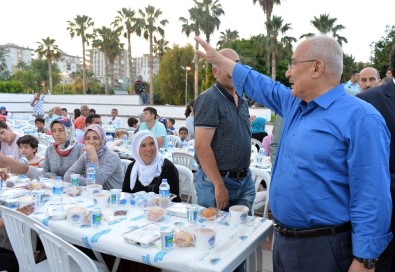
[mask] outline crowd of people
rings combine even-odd
[[[274,226],[273,271],[394,271],[395,244],[392,233],[395,229],[394,201],[395,197],[395,147],[393,134],[395,134],[395,84],[393,67],[386,70],[386,78],[380,79],[380,72],[372,66],[353,72],[349,81],[340,83],[343,70],[343,52],[336,39],[323,35],[305,39],[296,47],[286,74],[292,87],[288,87],[240,63],[240,55],[235,50],[227,48],[217,51],[201,38],[195,38],[205,51],[196,51],[198,56],[211,63],[215,83],[187,105],[185,112],[185,126],[177,127],[175,119],[161,117],[154,106],[146,106],[138,117],[129,117],[125,131],[116,131],[113,136],[120,140],[134,133],[130,150],[133,160],[124,172],[118,155],[109,148],[101,116],[84,104],[69,117],[66,109],[56,105],[44,119],[43,105],[45,97],[44,93],[36,93],[31,104],[38,132],[52,135],[54,143],[46,149],[45,157],[40,159],[37,155],[38,141],[33,135],[22,136],[13,132],[5,121],[0,121],[0,166],[7,168],[13,173],[25,173],[31,178],[47,177],[52,178],[59,176],[68,183],[72,174],[80,174],[83,186],[88,163],[96,169],[96,183],[102,184],[104,189],[119,189],[131,193],[142,191],[158,193],[161,180],[167,178],[176,202],[180,201],[178,172],[173,163],[161,154],[160,149],[168,147],[170,137],[180,137],[180,148],[192,140],[196,151],[195,156],[198,167],[195,178],[198,205],[226,210],[233,205],[247,206],[251,215],[256,192],[249,168],[251,159],[251,139],[256,139],[272,162],[270,206]],[[244,95],[275,112],[276,118],[273,131],[267,132],[265,117],[251,115]],[[135,85],[135,92],[140,95],[144,105],[149,103],[149,97],[143,79],[139,78]],[[125,126],[114,107],[106,124],[121,128]],[[17,162],[21,155],[27,156],[28,166]],[[395,68],[395,46],[391,53],[391,65]],[[243,262],[235,271],[246,271]],[[0,175],[5,179],[8,171],[0,170]],[[8,114],[5,108],[0,117]],[[42,167],[42,173],[34,167]]]

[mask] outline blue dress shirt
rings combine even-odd
[[[352,234],[353,254],[358,257],[371,259],[378,258],[392,238],[390,227],[392,206],[390,192],[389,159],[390,134],[380,113],[369,104],[345,93],[343,83],[307,103],[292,95],[289,88],[253,70],[249,67],[237,64],[233,72],[233,81],[239,96],[244,91],[250,98],[270,108],[284,117],[283,130],[272,175],[270,190],[270,204],[274,218],[287,227],[301,229],[338,225],[352,221]]]

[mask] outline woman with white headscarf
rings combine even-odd
[[[124,177],[122,165],[118,155],[106,147],[106,139],[104,131],[101,125],[95,124],[87,126],[84,137],[85,145],[83,148],[85,152],[79,158],[70,168],[65,175],[65,182],[71,182],[71,174],[80,174],[80,184],[85,186],[86,180],[86,171],[89,164],[92,164],[96,172],[96,177],[95,184],[101,184],[105,190],[116,189],[122,189],[122,181]]]
[[[143,130],[134,134],[131,151],[132,156],[135,160],[128,167],[125,174],[122,191],[125,192],[134,193],[139,191],[152,192],[159,194],[159,186],[161,183],[162,179],[167,179],[170,186],[170,192],[178,196],[172,201],[176,202],[180,202],[181,200],[179,196],[179,177],[177,169],[172,162],[167,159],[164,159],[158,148],[158,144],[154,135],[149,130]]]
[[[81,155],[83,152],[83,145],[77,143],[75,133],[74,126],[70,119],[63,117],[59,117],[51,122],[50,127],[51,133],[54,140],[53,145],[47,148],[45,154],[45,158],[43,168],[43,176],[49,178],[53,178],[57,176],[63,177],[66,172]]]

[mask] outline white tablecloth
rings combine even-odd
[[[153,266],[173,271],[232,271],[256,249],[265,238],[272,233],[272,221],[260,218],[250,217],[249,224],[234,226],[229,225],[226,220],[220,221],[221,217],[215,221],[201,220],[197,224],[201,226],[212,226],[216,228],[217,234],[214,249],[202,251],[194,247],[183,248],[175,247],[169,251],[164,251],[153,245],[147,248],[125,242],[122,234],[138,226],[142,226],[150,222],[145,218],[143,210],[135,206],[128,205],[120,205],[129,212],[126,216],[114,216],[111,208],[104,210],[105,219],[99,227],[80,227],[72,226],[64,220],[50,220],[47,214],[47,206],[38,207],[32,216],[42,222],[54,232],[69,242],[118,257],[144,263]],[[63,202],[68,203],[76,203],[81,206],[92,207],[93,202],[84,192],[82,196],[71,197],[64,195]],[[189,226],[185,218],[166,215],[164,220],[157,224],[165,226]],[[71,206],[77,204],[70,204],[65,207]]]

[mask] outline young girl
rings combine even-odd
[[[40,157],[41,156],[36,155],[36,153],[38,149],[38,141],[34,136],[30,135],[26,135],[21,137],[17,140],[17,143],[19,150],[20,155],[25,155],[28,161],[28,165],[38,167],[43,167],[44,158]]]

